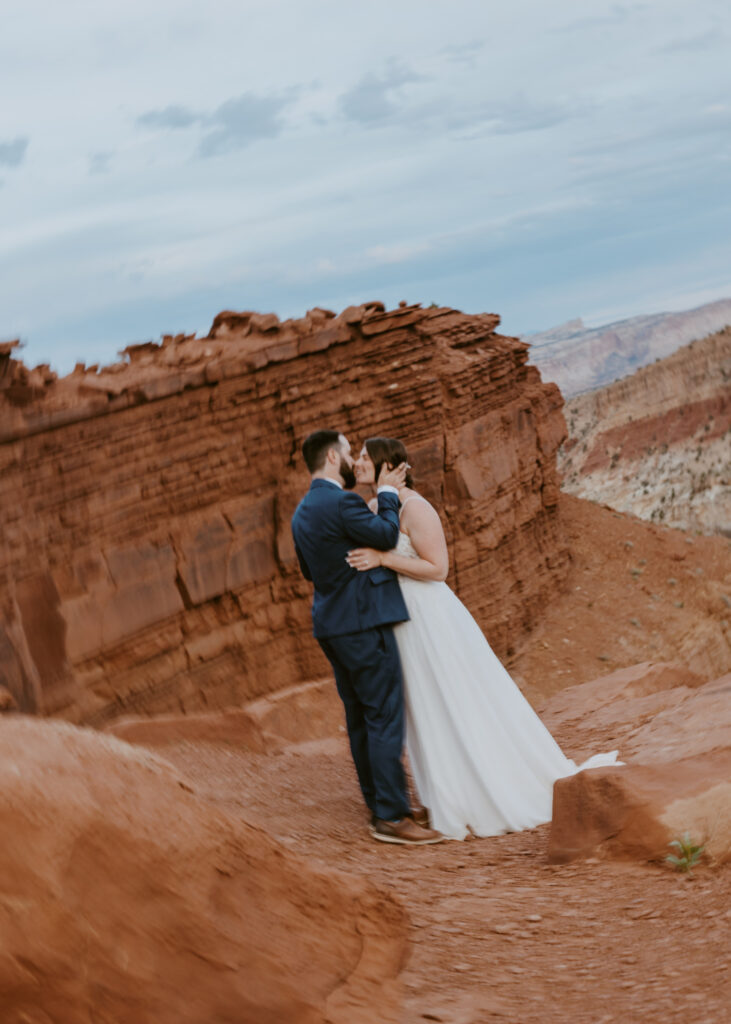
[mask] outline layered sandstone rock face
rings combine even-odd
[[[609,384],[659,359],[666,358],[682,346],[720,330],[731,324],[731,299],[723,299],[688,311],[639,316],[595,328],[587,328],[580,318],[560,326],[528,337],[531,344],[531,361],[538,366],[544,379],[558,384],[563,395],[568,398]]]
[[[603,389],[570,399],[565,410],[570,434],[559,456],[564,490],[656,522],[677,527],[731,535],[731,327],[676,351],[673,355]]]
[[[406,915],[400,904],[368,882],[331,869],[323,875],[264,833],[199,796],[178,770],[149,752],[69,724],[11,716],[0,719],[0,934],[0,1002],[3,1022],[48,1021],[64,1024],[93,1020],[132,1024],[369,1024],[375,1018],[394,1024],[401,1019],[397,977],[406,956]]]
[[[467,316],[451,309],[407,307],[388,312],[378,302],[342,311],[311,310],[303,319],[281,323],[274,314],[221,313],[205,340],[183,335],[126,349],[124,361],[102,370],[81,367],[60,381],[45,367],[27,371],[8,344],[0,350],[0,678],[22,709],[100,725],[121,715],[200,711],[230,706],[327,673],[327,664],[309,634],[310,586],[300,576],[290,534],[290,517],[309,481],[299,453],[302,440],[313,429],[332,426],[346,432],[354,445],[371,435],[396,435],[408,444],[418,484],[443,512],[452,562],[452,581],[500,655],[505,653],[561,586],[569,561],[557,511],[556,450],[566,434],[560,393],[527,364],[527,345],[496,334],[496,315]]]

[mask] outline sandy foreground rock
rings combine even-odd
[[[194,791],[177,769],[151,752],[65,723],[37,721],[14,715],[0,719],[0,1001],[3,1024],[94,1021],[100,1024],[280,1024],[371,1021],[374,1005],[380,1021],[398,1021],[397,977],[405,958],[405,913],[396,901],[369,882],[331,869],[325,877],[263,832],[219,810]]]
[[[559,863],[588,855],[662,861],[670,851],[668,844],[688,833],[694,842],[704,845],[705,862],[716,865],[731,861],[731,674],[706,683],[681,665],[646,663],[559,693],[544,708],[544,719],[553,729],[569,726],[582,743],[598,742],[600,735],[613,734],[626,764],[622,767],[593,769],[556,782],[548,859]]]

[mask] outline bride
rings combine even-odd
[[[404,677],[407,751],[420,798],[431,811],[431,826],[452,839],[463,839],[469,832],[484,837],[531,828],[551,819],[553,783],[558,779],[589,767],[618,764],[616,751],[595,756],[578,766],[563,753],[491,649],[474,619],[446,583],[449,553],[437,511],[414,488],[410,473],[401,491],[400,532],[397,548],[386,552],[363,547],[349,552],[349,565],[363,572],[381,564],[397,572],[410,620],[394,626]],[[354,466],[358,485],[374,485],[383,463],[394,466],[407,461],[406,447],[394,438],[367,439]]]

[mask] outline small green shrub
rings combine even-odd
[[[677,849],[679,854],[670,854],[666,856],[665,860],[673,866],[678,872],[692,874],[692,868],[696,866],[704,851],[705,847],[703,844],[699,845],[695,845],[692,841],[689,833],[685,832],[681,838],[672,840],[668,845]]]

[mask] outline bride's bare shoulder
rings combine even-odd
[[[439,519],[438,512],[430,502],[417,492],[413,491],[406,496],[402,501],[401,516],[403,520],[423,521],[435,518]]]
[[[376,495],[375,497],[371,498],[367,503],[369,508],[373,513],[377,513],[378,509],[378,499]]]

